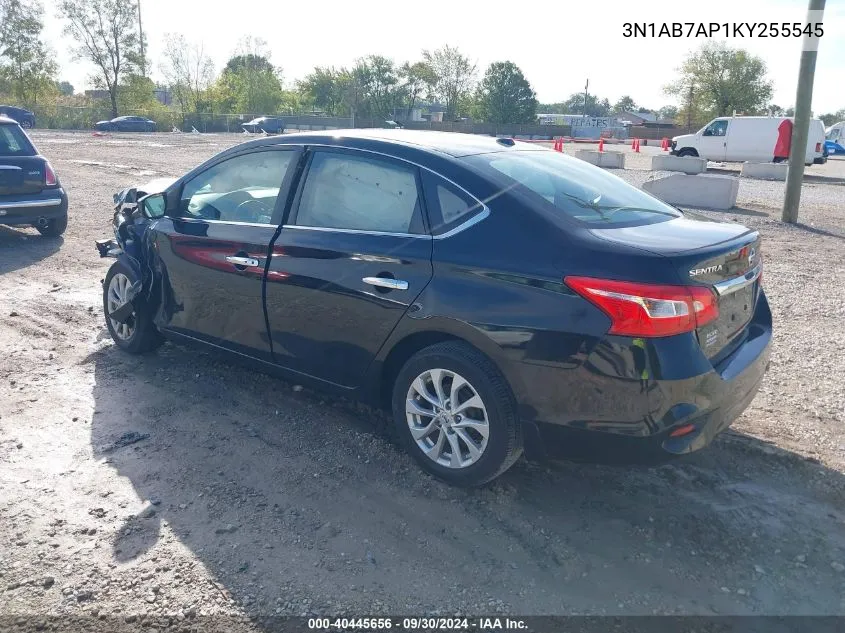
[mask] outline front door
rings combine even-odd
[[[263,276],[269,245],[280,221],[292,172],[301,153],[294,145],[255,150],[222,160],[191,178],[183,185],[178,209],[168,210],[168,216],[154,224],[154,244],[162,264],[163,292],[163,309],[159,311],[157,324],[160,328],[201,340],[236,352],[266,360],[271,358],[262,301]]]
[[[276,241],[266,283],[266,302],[275,361],[284,367],[346,387],[358,387],[369,364],[407,310],[432,277],[432,240],[426,228],[417,167],[362,151],[320,149],[313,152],[287,222]]]
[[[700,140],[700,150],[699,155],[704,158],[714,161],[724,161],[726,158],[728,134],[728,130],[730,122],[728,119],[716,119],[707,126],[702,132]]]

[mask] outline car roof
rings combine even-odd
[[[400,146],[444,154],[457,157],[514,150],[539,149],[534,145],[527,143],[481,135],[422,130],[392,129],[372,128],[374,129],[356,129],[304,132],[262,139],[251,142],[260,145],[297,143],[312,144],[328,143],[337,146],[360,147],[372,144],[383,147],[387,145]]]

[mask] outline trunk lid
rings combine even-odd
[[[0,195],[11,195],[39,193],[45,187],[45,161],[39,157],[0,156]]]
[[[665,256],[676,271],[682,285],[706,286],[715,293],[719,309],[719,317],[696,330],[700,345],[706,356],[715,364],[728,355],[743,341],[760,293],[760,273],[762,269],[761,239],[758,232],[736,224],[717,222],[695,214],[686,213],[684,217],[648,225],[590,230],[598,237]]]

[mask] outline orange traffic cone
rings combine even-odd
[[[553,147],[554,151],[561,151],[560,149],[560,145],[561,141],[560,138],[555,138]]]
[[[639,139],[635,139],[635,145],[634,152],[636,153],[640,153],[640,141]]]
[[[664,137],[662,140],[662,150],[665,151],[669,151],[670,145],[670,141],[668,137]]]
[[[599,139],[598,148],[598,152],[603,152],[604,150],[604,139],[602,138]]]
[[[634,150],[636,146],[636,138],[632,138],[631,149]]]

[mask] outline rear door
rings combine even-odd
[[[432,239],[427,230],[419,172],[415,166],[380,155],[360,151],[321,148],[312,152],[289,218],[276,241],[266,281],[266,303],[275,361],[285,367],[345,387],[357,387],[370,363],[405,312],[432,277]]]
[[[699,155],[713,161],[724,161],[726,158],[728,136],[731,132],[731,121],[725,118],[713,120],[703,131],[699,142],[700,146]]]
[[[270,360],[271,356],[262,301],[262,284],[268,248],[282,216],[284,202],[301,150],[294,146],[279,146],[249,151],[215,163],[183,184],[177,209],[168,209],[168,215],[155,223],[153,230],[154,244],[160,259],[164,286],[163,307],[157,318],[158,327],[263,360]]]
[[[43,159],[36,156],[37,153],[26,135],[16,124],[0,124],[0,197],[9,196],[23,196],[40,192],[44,188],[45,178],[45,164]]]

